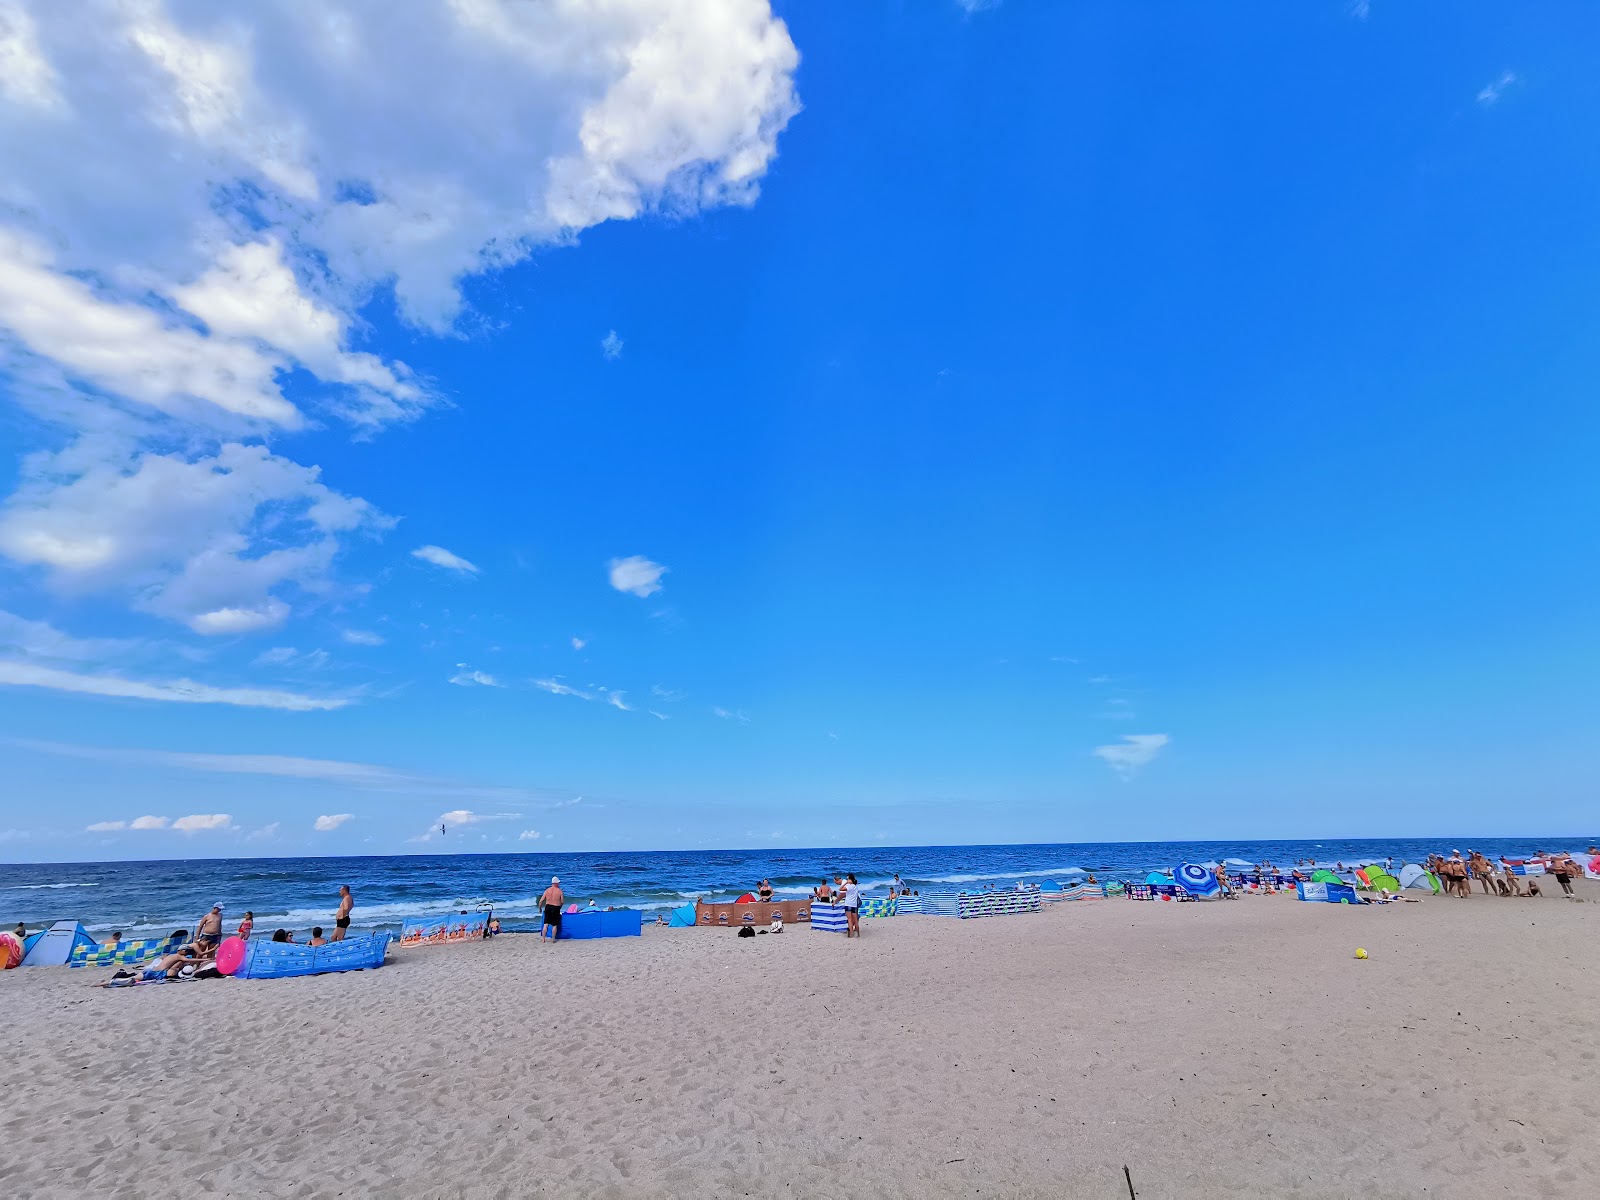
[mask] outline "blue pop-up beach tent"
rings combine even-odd
[[[81,946],[91,950],[99,946],[78,921],[58,921],[33,942],[25,954],[20,966],[63,965],[68,963],[75,949]]]
[[[670,927],[678,928],[683,927],[693,927],[696,923],[696,907],[691,903],[672,910],[670,914],[668,923]]]

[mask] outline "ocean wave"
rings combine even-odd
[[[1051,875],[1073,870],[1074,866],[1054,866],[1054,867],[993,873],[974,873],[924,877],[908,875],[907,880],[915,884],[928,883],[961,883],[1003,879],[1018,880]]]
[[[56,882],[51,883],[20,885],[8,885],[0,889],[5,891],[28,890],[41,890],[72,889],[96,887],[100,884],[93,882]]]

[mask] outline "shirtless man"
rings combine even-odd
[[[331,939],[335,942],[344,940],[351,922],[351,914],[353,910],[353,896],[348,885],[340,885],[340,899],[335,920],[335,929]]]
[[[195,944],[200,950],[214,950],[222,941],[222,918],[223,910],[221,905],[215,905],[199,922],[196,929]]]
[[[541,929],[541,938],[548,936],[552,942],[559,939],[562,906],[564,902],[564,896],[558,876],[553,876],[551,884],[540,897],[543,910],[543,925]]]
[[[1471,853],[1471,869],[1473,876],[1478,880],[1483,893],[1492,895],[1496,892],[1493,869],[1486,857],[1475,851]]]

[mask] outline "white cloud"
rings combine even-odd
[[[653,709],[649,709],[648,711],[651,716],[663,721],[670,720],[670,716],[659,712]]]
[[[570,696],[586,700],[595,700],[597,697],[591,693],[575,688],[563,682],[558,676],[554,678],[540,678],[531,680],[532,686],[551,694]]]
[[[627,704],[624,699],[625,693],[620,691],[610,692],[607,699],[610,705],[623,711],[634,711],[633,707]]]
[[[271,822],[252,831],[248,835],[250,840],[270,840],[275,839],[281,827],[279,822]]]
[[[521,831],[518,836],[518,840],[538,840],[541,836],[540,831],[530,829]]]
[[[183,703],[205,703],[296,711],[332,710],[347,706],[351,701],[341,697],[321,697],[265,688],[220,688],[184,679],[169,681],[144,681],[112,675],[87,675],[29,663],[0,660],[0,685],[29,686],[71,693]]]
[[[1167,734],[1141,734],[1137,735],[1125,735],[1119,742],[1098,747],[1091,751],[1125,779],[1131,776],[1154,759],[1170,740]]]
[[[664,687],[660,685],[653,685],[651,689],[652,696],[665,702],[678,702],[687,698],[687,692]]]
[[[496,688],[504,687],[493,675],[476,669],[471,669],[465,664],[457,664],[458,668],[456,674],[451,677],[448,682],[458,686],[480,686]]]
[[[323,589],[338,548],[337,536],[362,530],[378,532],[392,523],[364,501],[338,494],[319,482],[319,469],[302,467],[259,446],[226,443],[210,456],[139,454],[123,462],[120,444],[86,439],[59,453],[33,456],[24,468],[23,485],[0,510],[0,555],[43,569],[48,583],[66,592],[112,591],[128,596],[138,609],[185,623],[201,634],[237,634],[275,627],[290,611],[279,592]]]
[[[748,724],[750,720],[749,716],[741,710],[737,711],[731,710],[718,706],[712,706],[711,713],[720,719],[736,721],[743,724]]]
[[[171,828],[176,832],[191,833],[211,831],[229,830],[233,828],[231,816],[227,814],[195,814],[178,818],[172,822]]]
[[[1493,106],[1500,100],[1506,90],[1518,82],[1518,78],[1514,72],[1508,70],[1504,72],[1479,92],[1476,98],[1478,103],[1485,107]]]
[[[661,590],[660,579],[670,569],[641,556],[612,559],[609,564],[609,577],[611,586],[618,591],[630,593],[641,598],[647,597]]]
[[[96,833],[117,832],[127,829],[127,822],[120,820],[95,822],[86,827],[87,832]]]
[[[956,4],[968,14],[973,14],[998,7],[1002,0],[955,0]]]
[[[58,661],[86,661],[99,660],[131,652],[140,648],[140,644],[130,640],[104,638],[84,639],[73,637],[44,622],[27,619],[0,609],[0,649],[18,652],[27,657]]]
[[[384,646],[386,638],[376,632],[352,629],[342,631],[342,639],[349,644],[370,647]]]
[[[373,302],[430,331],[452,330],[462,309],[461,280],[507,267],[604,221],[752,203],[796,102],[797,50],[765,0],[607,0],[607,4],[528,4],[481,0],[422,5],[398,23],[385,8],[342,0],[224,12],[207,5],[108,4],[93,11],[45,0],[0,0],[0,366],[6,393],[52,426],[52,453],[29,457],[0,522],[0,554],[40,569],[56,587],[117,592],[141,609],[208,633],[233,635],[281,624],[303,593],[331,588],[333,559],[351,534],[383,524],[343,496],[344,523],[317,520],[313,469],[265,453],[260,438],[339,417],[359,434],[421,413],[438,397],[402,363],[356,348],[366,334],[359,313]]]
[[[571,647],[576,651],[581,651],[587,644],[587,640],[575,636],[570,639]]]
[[[1350,0],[1348,11],[1354,19],[1364,21],[1370,16],[1370,0]]]
[[[314,781],[374,791],[420,796],[445,796],[490,800],[503,803],[526,802],[551,793],[546,790],[478,785],[406,772],[376,764],[264,754],[222,754],[100,747],[16,738],[0,739],[0,744],[64,757],[221,774],[249,775]]]
[[[624,341],[613,328],[600,342],[604,358],[608,360],[614,360],[620,357],[624,346]]]
[[[518,819],[519,813],[477,813],[471,810],[457,809],[441,814],[424,833],[406,840],[413,843],[427,842],[444,835],[444,831],[457,829],[488,822]]]
[[[434,545],[424,545],[411,552],[413,557],[440,567],[465,574],[478,574],[479,568],[469,561],[441,547]]]
[[[61,100],[55,72],[43,55],[38,40],[37,29],[27,10],[13,0],[0,3],[0,95],[13,103],[48,111],[60,109]]]
[[[171,823],[167,817],[147,815],[136,818],[129,822],[129,829],[143,831],[164,829]]]
[[[342,825],[353,818],[353,814],[343,813],[345,814],[320,815],[315,819],[314,830],[320,832],[330,832],[336,830]]]

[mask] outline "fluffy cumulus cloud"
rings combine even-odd
[[[614,589],[644,598],[661,590],[660,578],[670,569],[643,556],[634,556],[612,559],[609,564],[609,581]]]
[[[624,346],[624,341],[615,330],[610,330],[601,341],[602,355],[608,360],[614,360],[620,357]]]
[[[1097,747],[1091,752],[1125,778],[1130,777],[1143,767],[1149,764],[1170,741],[1167,734],[1137,734],[1126,735],[1118,742]]]
[[[93,823],[86,827],[86,832],[97,833],[170,830],[187,834],[217,831],[232,831],[237,828],[228,814],[194,814],[172,819],[162,816],[147,815],[128,820],[110,820]]]
[[[228,830],[234,828],[231,817],[227,814],[196,814],[178,818],[172,822],[172,829],[179,832],[188,833]]]
[[[110,591],[126,596],[135,608],[185,623],[198,634],[229,635],[269,629],[281,624],[290,609],[283,596],[319,587],[337,552],[340,534],[384,529],[390,522],[365,502],[337,493],[320,482],[317,468],[303,467],[262,447],[227,442],[208,455],[138,453],[125,460],[114,443],[84,438],[63,452],[37,454],[26,463],[24,483],[0,511],[0,554],[42,570],[52,587],[67,593]]]
[[[295,459],[294,431],[331,422],[363,437],[428,410],[438,391],[397,359],[373,351],[360,310],[376,302],[425,332],[450,333],[462,314],[461,281],[508,266],[604,221],[751,202],[797,104],[793,81],[799,55],[767,0],[609,0],[601,4],[459,0],[394,9],[347,0],[230,10],[191,1],[0,0],[0,368],[7,394],[30,411],[39,449],[21,464],[16,491],[0,509],[0,553],[59,590],[104,592],[203,634],[239,636],[274,628],[334,580],[339,549],[352,537],[383,532],[387,519]]]
[[[315,819],[314,826],[315,831],[322,832],[331,832],[336,830],[345,823],[353,818],[353,814],[343,814],[320,815]]]

